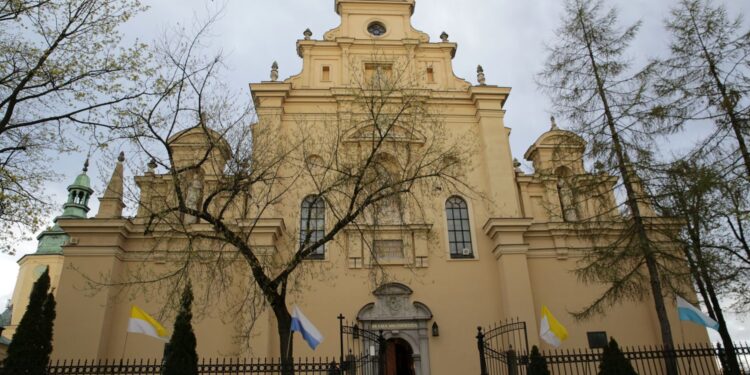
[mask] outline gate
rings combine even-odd
[[[356,323],[352,324],[345,322],[343,315],[339,315],[338,318],[340,322],[340,354],[341,374],[346,375],[383,375],[385,372],[385,340],[382,333],[382,330],[377,333],[372,331],[360,328]]]
[[[519,361],[518,355],[519,351],[525,356],[529,351],[526,323],[518,320],[510,320],[500,324],[496,324],[485,329],[478,327],[477,342],[480,358],[481,375],[518,375],[518,363],[523,362],[523,358]]]

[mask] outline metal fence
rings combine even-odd
[[[162,374],[163,366],[161,360],[115,360],[79,361],[57,361],[50,364],[48,368],[48,375],[65,374],[77,375],[81,374],[136,375],[157,375]],[[282,365],[279,359],[261,359],[244,360],[232,359],[206,359],[199,361],[198,372],[203,375],[236,374],[246,375],[257,374],[282,374]],[[293,368],[295,374],[304,374],[327,375],[339,374],[337,361],[333,358],[301,358],[294,361]]]
[[[344,316],[339,314],[340,330],[340,358],[342,373],[348,375],[385,375],[385,350],[386,346],[384,337],[382,331],[377,332],[364,329],[359,327],[357,323],[348,323],[344,321]]]
[[[713,347],[709,344],[698,344],[696,345],[682,345],[673,350],[664,350],[660,347],[653,346],[643,347],[625,347],[621,348],[625,356],[639,375],[667,375],[666,366],[668,361],[675,361],[679,375],[720,375],[725,374],[726,352],[721,346]],[[602,349],[576,349],[574,350],[557,350],[541,352],[552,375],[594,375],[598,373],[602,357]],[[518,352],[513,349],[502,351],[486,350],[482,353],[480,345],[480,355],[481,375],[526,375],[529,358],[527,352]],[[736,345],[735,349],[740,368],[741,374],[750,374],[750,346],[746,343]]]

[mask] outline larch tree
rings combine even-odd
[[[694,283],[697,287],[710,317],[719,323],[719,333],[727,353],[728,374],[740,374],[740,369],[732,339],[727,327],[721,300],[730,295],[733,289],[743,289],[747,286],[748,269],[729,252],[722,249],[723,245],[732,242],[726,240],[733,237],[727,233],[733,222],[725,219],[726,215],[732,215],[725,211],[727,205],[724,201],[731,198],[736,192],[727,191],[726,174],[716,167],[721,164],[706,165],[702,162],[687,159],[676,162],[666,172],[663,182],[658,184],[657,202],[661,212],[666,216],[678,218],[684,223],[683,230],[674,233],[674,240],[679,243],[684,253]],[[748,224],[741,218],[739,223],[740,229]]]
[[[117,119],[111,116],[119,105],[144,93],[137,85],[148,71],[143,46],[136,42],[132,47],[123,47],[119,27],[144,8],[138,0],[0,0],[0,224],[5,229],[0,234],[0,251],[13,253],[14,239],[27,238],[45,222],[49,209],[45,196],[40,194],[45,183],[55,176],[49,164],[49,153],[72,151],[78,146],[75,134],[86,134],[94,145],[105,143],[109,130],[118,126]]]
[[[671,114],[685,119],[713,121],[715,128],[711,135],[705,139],[697,151],[703,153],[709,152],[716,147],[724,147],[728,142],[724,140],[731,137],[735,146],[729,155],[743,167],[746,178],[750,178],[750,152],[747,145],[750,128],[750,28],[744,27],[741,16],[732,19],[724,6],[715,4],[712,0],[680,0],[678,5],[673,8],[666,22],[666,28],[671,33],[670,56],[658,62],[661,74],[657,87],[660,94],[670,99]]]
[[[623,301],[640,301],[650,295],[653,300],[660,327],[661,340],[666,351],[673,348],[673,339],[665,299],[680,282],[675,279],[675,266],[679,261],[673,249],[665,248],[653,229],[656,222],[646,185],[638,173],[638,167],[651,165],[654,135],[665,126],[665,110],[656,103],[651,94],[652,64],[634,70],[626,53],[639,28],[639,23],[621,29],[616,9],[607,9],[602,1],[588,0],[568,0],[556,38],[550,45],[544,69],[537,78],[542,89],[548,93],[556,111],[568,120],[572,132],[583,138],[590,145],[584,158],[595,165],[602,176],[611,176],[618,181],[616,194],[623,202],[617,212],[587,220],[572,220],[590,229],[593,249],[585,253],[576,272],[583,282],[605,284],[605,292],[574,316],[582,320],[601,313]],[[669,374],[677,374],[674,362],[668,361]],[[575,195],[586,195],[592,192],[578,191]],[[601,186],[601,180],[588,187]]]

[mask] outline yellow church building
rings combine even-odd
[[[452,64],[458,46],[444,32],[436,41],[410,24],[416,0],[334,0],[342,22],[316,40],[308,31],[297,42],[297,51],[303,62],[300,74],[281,80],[274,68],[269,81],[249,84],[258,119],[253,132],[271,132],[280,144],[292,139],[301,126],[309,130],[312,138],[344,133],[339,150],[304,150],[304,164],[314,160],[329,167],[331,158],[351,159],[361,148],[368,133],[330,128],[331,124],[356,124],[358,96],[351,89],[408,72],[411,94],[426,111],[417,121],[442,126],[430,144],[428,135],[406,130],[384,139],[392,150],[406,150],[423,159],[428,144],[466,145],[465,160],[452,169],[452,184],[429,184],[429,192],[410,191],[418,205],[393,208],[391,203],[377,206],[378,218],[363,215],[303,261],[286,303],[298,306],[326,338],[314,352],[296,334],[294,356],[339,357],[339,314],[363,329],[383,332],[394,358],[408,354],[409,364],[417,375],[480,373],[476,337],[477,327],[512,320],[525,321],[528,344],[548,350],[551,346],[540,339],[540,313],[545,305],[571,333],[560,348],[587,348],[589,332],[615,337],[622,345],[649,345],[661,343],[658,319],[650,296],[639,302],[623,302],[601,315],[579,322],[569,314],[591,304],[606,286],[581,283],[573,272],[592,245],[574,222],[617,213],[613,188],[618,178],[586,169],[583,160],[586,145],[581,138],[552,124],[522,156],[533,165],[534,172],[523,172],[510,151],[511,128],[503,121],[511,88],[487,84],[480,67],[476,85],[454,75]],[[98,212],[89,216],[89,201],[94,193],[85,168],[70,186],[68,199],[54,226],[40,235],[38,252],[23,256],[12,302],[12,318],[1,335],[10,340],[25,308],[33,281],[48,268],[58,303],[52,359],[161,358],[164,343],[143,335],[126,334],[131,305],[137,305],[170,327],[173,315],[161,313],[164,306],[180,296],[166,284],[134,284],[162,276],[185,249],[185,239],[162,225],[152,228],[152,213],[177,198],[169,191],[171,176],[153,166],[133,179],[140,192],[134,217],[123,216],[127,181],[121,156],[102,195]],[[223,358],[280,357],[275,315],[261,302],[249,301],[253,284],[233,279],[206,287],[199,277],[191,279],[196,291],[196,315],[193,321],[200,357]],[[298,177],[279,200],[250,219],[232,210],[238,226],[253,225],[251,243],[265,259],[284,259],[298,249],[303,236],[315,241],[338,220],[338,211],[334,200],[309,198],[319,193],[312,177]],[[198,208],[232,165],[234,140],[195,127],[170,137],[175,164],[187,165],[206,155],[210,161],[185,179],[186,205]],[[675,342],[704,343],[709,339],[704,328],[679,322],[674,300],[667,301]],[[571,175],[598,181],[606,199],[597,202],[571,197],[565,185]],[[175,221],[192,232],[209,233],[212,227],[198,218],[183,214]],[[208,278],[214,269],[210,262],[192,270]],[[224,288],[221,298],[212,298],[213,288]],[[216,147],[206,154],[206,144]]]

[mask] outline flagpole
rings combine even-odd
[[[121,359],[124,358],[124,355],[128,339],[129,333],[127,330],[126,333],[124,343],[122,350]]]

